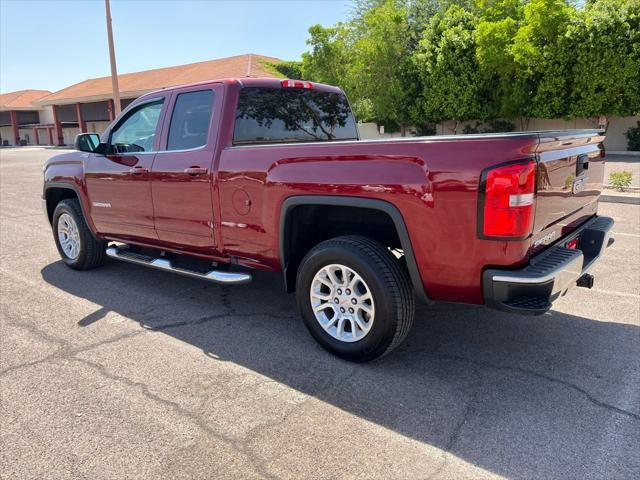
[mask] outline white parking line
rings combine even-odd
[[[610,295],[614,295],[632,298],[636,298],[640,299],[640,295],[638,294],[629,293],[614,291],[602,289],[593,289],[593,291],[600,293],[608,294]]]
[[[640,238],[640,234],[626,233],[617,232],[613,232],[613,235],[627,236],[632,237]]]

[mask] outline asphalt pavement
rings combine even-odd
[[[116,261],[89,272],[72,271],[61,263],[40,205],[42,163],[55,149],[0,149],[0,475],[1,479],[234,478],[482,479],[487,478],[568,479],[640,479],[640,205],[601,204],[600,213],[616,218],[616,241],[595,269],[596,284],[592,290],[576,288],[557,302],[552,312],[540,317],[513,316],[474,306],[443,304],[419,307],[415,326],[402,346],[385,358],[362,366],[338,360],[321,349],[309,336],[295,310],[294,297],[285,293],[278,274],[256,273],[253,284],[228,288]]]

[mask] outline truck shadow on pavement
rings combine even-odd
[[[110,262],[103,268],[88,272],[74,272],[58,262],[43,267],[42,278],[57,288],[101,306],[95,313],[77,320],[78,328],[95,328],[106,314],[113,311],[151,330],[159,331],[199,348],[213,361],[232,362],[385,428],[443,450],[443,470],[449,454],[494,473],[513,478],[629,478],[640,464],[637,433],[640,426],[639,387],[640,329],[633,325],[598,321],[553,311],[541,317],[518,317],[471,306],[441,304],[418,307],[416,322],[405,343],[390,355],[369,364],[352,364],[332,357],[313,341],[298,316],[293,296],[284,293],[280,275],[257,272],[252,285],[223,287],[130,265]]]

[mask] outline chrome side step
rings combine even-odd
[[[231,285],[236,285],[250,283],[252,279],[251,275],[246,273],[230,272],[213,270],[203,273],[182,268],[173,267],[169,260],[163,259],[129,251],[115,247],[108,247],[105,252],[108,257],[128,262],[170,272],[215,283]]]

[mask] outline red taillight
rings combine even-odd
[[[494,168],[485,173],[484,189],[480,192],[484,197],[484,207],[481,231],[484,237],[525,238],[532,232],[534,216],[536,163],[532,162],[526,163],[510,164]]]
[[[281,86],[284,88],[295,88],[312,89],[314,85],[310,82],[306,81],[294,80],[285,79],[281,81]]]

